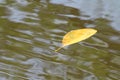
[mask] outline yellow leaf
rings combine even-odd
[[[58,48],[59,49],[55,50],[56,52],[62,48],[63,47],[69,45],[73,44],[86,39],[90,37],[96,33],[97,31],[97,30],[89,28],[84,28],[86,29],[81,29],[73,30],[67,33],[63,38],[62,43],[62,47]]]

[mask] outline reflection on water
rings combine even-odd
[[[120,17],[119,12],[120,14],[120,10],[119,5],[120,1],[117,2],[116,0],[92,0],[88,1],[80,0],[63,0],[65,1],[57,0],[50,0],[52,3],[65,5],[66,6],[75,7],[73,8],[81,9],[79,10],[83,12],[82,13],[81,15],[83,16],[78,16],[82,19],[86,19],[86,18],[91,20],[94,19],[102,17],[103,18],[108,19],[112,21],[112,23],[110,23],[114,29],[119,30],[120,32],[120,29],[118,25],[119,25],[120,18],[118,17]],[[88,16],[90,17],[87,17]]]
[[[89,2],[84,0],[63,0],[65,1],[57,0],[11,0],[13,1],[5,0],[0,0],[0,44],[1,42],[0,49],[0,80],[116,80],[120,79],[120,68],[119,70],[120,64],[120,47],[119,49],[120,44],[119,15],[120,10],[118,5],[119,1],[116,2],[112,0],[108,1],[98,0],[90,0]],[[58,52],[54,52],[55,49],[61,46],[61,41],[63,36],[69,31],[75,29],[85,28],[86,27],[92,27],[98,30],[98,33],[92,37],[86,40],[76,44],[66,47],[62,49]]]

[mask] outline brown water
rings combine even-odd
[[[120,0],[0,0],[0,80],[120,80],[120,4]],[[81,42],[71,45],[62,49],[58,53],[54,52],[54,50],[61,46],[61,42],[62,38],[65,34],[71,30],[76,29],[87,28],[90,27],[98,30],[97,34],[90,38]]]

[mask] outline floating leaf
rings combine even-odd
[[[86,39],[90,37],[96,33],[97,31],[97,30],[89,28],[84,28],[86,29],[81,29],[73,30],[67,33],[63,38],[62,42],[62,46],[56,50],[55,49],[56,52],[65,46],[73,44]]]

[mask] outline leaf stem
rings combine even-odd
[[[62,48],[64,47],[59,47],[59,48],[54,51],[56,52],[58,51]]]

